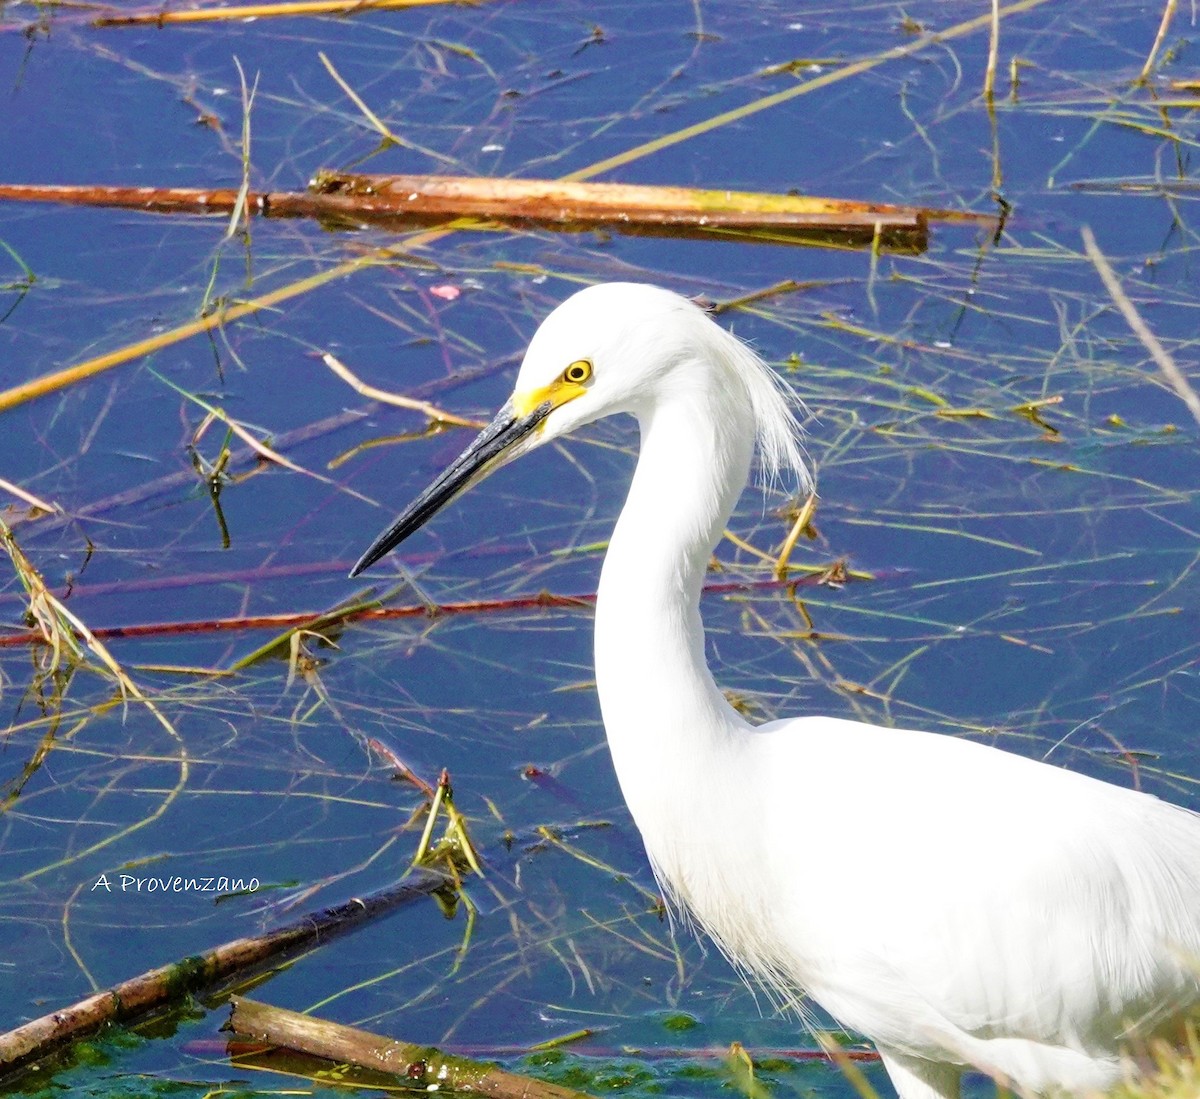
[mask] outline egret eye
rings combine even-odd
[[[562,377],[564,381],[574,384],[583,384],[591,378],[593,368],[590,361],[581,359],[573,362],[564,370]]]

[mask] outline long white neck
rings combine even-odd
[[[736,766],[742,755],[733,749],[749,728],[727,703],[706,666],[699,601],[708,563],[747,478],[754,444],[754,419],[746,399],[734,400],[717,377],[703,376],[684,389],[660,395],[636,413],[641,431],[640,455],[630,491],[611,540],[600,579],[595,624],[595,661],[598,693],[610,748],[620,786],[657,870],[687,902],[686,869],[679,866],[679,846],[692,847],[691,839],[678,835],[681,816],[695,822],[697,814],[682,812],[686,803],[701,805],[701,816],[717,817],[739,783],[720,761]]]

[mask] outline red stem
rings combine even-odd
[[[369,606],[347,611],[338,621],[369,621],[414,618],[434,618],[472,613],[501,613],[539,609],[580,609],[592,606],[596,599],[595,593],[563,594],[541,592],[534,595],[443,603],[438,605],[412,604],[391,607]],[[124,639],[166,635],[189,635],[257,629],[274,629],[283,630],[307,626],[320,619],[328,623],[332,617],[329,613],[293,612],[280,614],[242,616],[219,619],[134,624],[126,626],[104,626],[95,628],[92,634],[101,639]],[[730,581],[709,584],[703,589],[706,594],[724,594],[817,585],[823,578],[820,573],[786,580]],[[27,630],[0,637],[0,648],[30,644],[43,640],[39,631]]]

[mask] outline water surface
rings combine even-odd
[[[1003,234],[938,226],[924,255],[536,231],[456,232],[413,247],[414,262],[379,265],[2,414],[0,476],[63,510],[35,520],[14,500],[3,517],[45,580],[91,628],[331,609],[365,589],[344,574],[371,538],[467,441],[461,430],[425,436],[423,417],[362,399],[321,364],[330,350],[367,381],[483,419],[506,398],[524,345],[545,312],[578,286],[614,278],[651,281],[722,302],[792,279],[806,286],[721,317],[785,373],[807,405],[808,448],[821,488],[813,540],[802,540],[794,561],[812,569],[840,561],[874,578],[802,591],[754,590],[704,603],[718,679],[758,716],[824,712],[975,737],[1197,806],[1196,426],[1117,311],[1081,245],[1089,225],[1148,324],[1185,371],[1196,366],[1196,95],[1167,84],[1194,71],[1193,29],[1181,12],[1150,86],[1134,88],[1161,14],[1141,4],[1062,0],[1005,19],[994,116],[981,99],[986,31],[931,45],[623,166],[603,179],[822,194],[991,213],[1012,206]],[[109,642],[113,654],[169,717],[171,734],[140,705],[111,707],[112,682],[83,668],[56,688],[37,674],[46,653],[23,644],[0,649],[4,810],[0,828],[0,1026],[9,1027],[146,969],[394,881],[416,848],[419,795],[369,743],[376,738],[429,781],[446,767],[489,874],[469,888],[479,914],[470,933],[426,904],[311,954],[255,992],[261,999],[397,1035],[499,1055],[587,1026],[597,1034],[573,1050],[628,1093],[722,1094],[726,1071],[699,1050],[811,1048],[803,1029],[756,1000],[722,959],[669,930],[652,906],[653,882],[613,778],[593,693],[588,611],[524,611],[350,626],[304,679],[280,657],[219,677],[272,632],[169,633]],[[803,6],[741,2],[588,5],[561,1],[168,28],[97,29],[78,12],[0,5],[0,180],[236,187],[243,177],[240,65],[251,85],[249,176],[255,188],[298,189],[321,167],[543,176],[567,173],[983,12],[944,3]],[[8,386],[187,323],[212,301],[242,301],[400,237],[267,220],[226,238],[227,220],[11,203],[0,208],[0,341]],[[635,458],[635,425],[613,420],[500,473],[442,515],[368,582],[400,605],[590,591]],[[270,1090],[281,1081],[228,1065],[214,1012],[71,1075],[76,1088]],[[235,456],[219,495],[228,547],[203,476],[225,441],[201,400],[280,448],[304,473]],[[256,877],[260,891],[235,898],[95,889],[101,875]],[[770,555],[787,534],[786,493],[749,492],[730,526],[739,540]],[[764,1072],[779,1094],[853,1094],[827,1063],[786,1061]],[[797,837],[796,864],[818,894],[831,856],[870,870],[870,856],[820,834]],[[379,136],[328,73],[321,54],[407,145],[380,148]],[[758,554],[726,541],[717,581],[770,575]],[[11,573],[0,584],[4,634],[24,629],[23,589]]]

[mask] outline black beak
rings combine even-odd
[[[380,559],[421,526],[445,505],[514,456],[514,446],[530,435],[554,407],[548,400],[524,416],[517,416],[509,400],[499,411],[491,422],[454,461],[396,520],[388,529],[375,540],[351,570],[350,578],[357,576]]]

